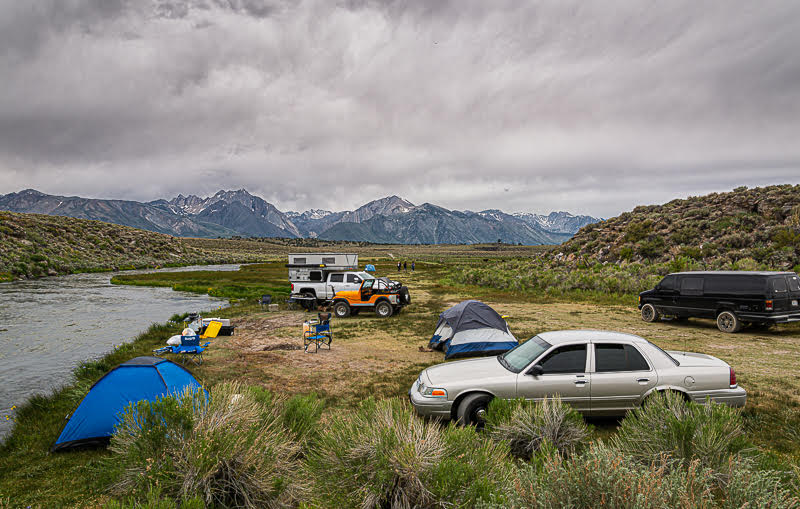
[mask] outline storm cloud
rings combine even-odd
[[[243,187],[284,209],[346,209],[389,194],[459,209],[546,212],[558,209],[609,217],[637,205],[747,185],[800,182],[800,58],[800,2],[687,2],[318,1],[197,0],[193,1],[59,0],[25,2],[0,0],[0,194],[32,187],[48,193],[144,200]]]

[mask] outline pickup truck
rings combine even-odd
[[[342,271],[340,272],[331,272],[327,273],[327,279],[319,281],[295,281],[291,282],[291,298],[295,301],[306,304],[311,307],[321,304],[334,298],[335,294],[340,291],[354,291],[359,289],[363,280],[376,279],[375,276],[363,271]]]

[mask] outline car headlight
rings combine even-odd
[[[422,396],[426,397],[437,398],[447,398],[447,391],[442,388],[426,387],[422,386],[420,391]]]

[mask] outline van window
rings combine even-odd
[[[322,257],[322,263],[327,265],[330,264],[335,264],[335,257]]]
[[[635,347],[625,344],[595,344],[595,371],[599,373],[605,372],[628,371],[649,371],[649,366],[645,360]]]
[[[667,275],[659,284],[660,290],[675,290],[675,283],[676,277],[672,275]]]
[[[361,278],[354,274],[347,274],[347,282],[349,283],[353,283],[357,284],[361,282]]]
[[[309,278],[312,281],[322,281],[322,272],[320,271],[310,271]]]
[[[764,279],[759,277],[736,275],[714,275],[705,277],[704,293],[762,293],[764,290]]]
[[[772,280],[772,286],[773,292],[778,293],[783,293],[787,292],[787,284],[785,278],[781,277],[780,278],[776,278]]]
[[[800,278],[797,277],[799,276],[791,276],[788,278],[788,282],[789,288],[792,292],[796,292],[800,291]]]
[[[685,277],[681,279],[680,288],[681,294],[688,295],[702,295],[704,279],[700,277]]]
[[[306,264],[306,258],[304,257],[295,257],[294,260],[294,264],[298,264],[303,265],[301,264]]]
[[[329,280],[332,283],[340,283],[344,281],[344,274],[338,273],[340,274],[331,274]]]

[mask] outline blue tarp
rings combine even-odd
[[[144,356],[132,359],[114,368],[95,383],[71,416],[52,448],[55,451],[81,446],[107,443],[113,433],[114,427],[118,424],[121,412],[131,403],[144,400],[153,401],[160,397],[182,392],[186,387],[197,388],[202,387],[193,376],[184,368],[164,359]]]
[[[376,270],[375,266],[372,264],[367,264],[365,267],[365,271],[368,272],[375,272]]]

